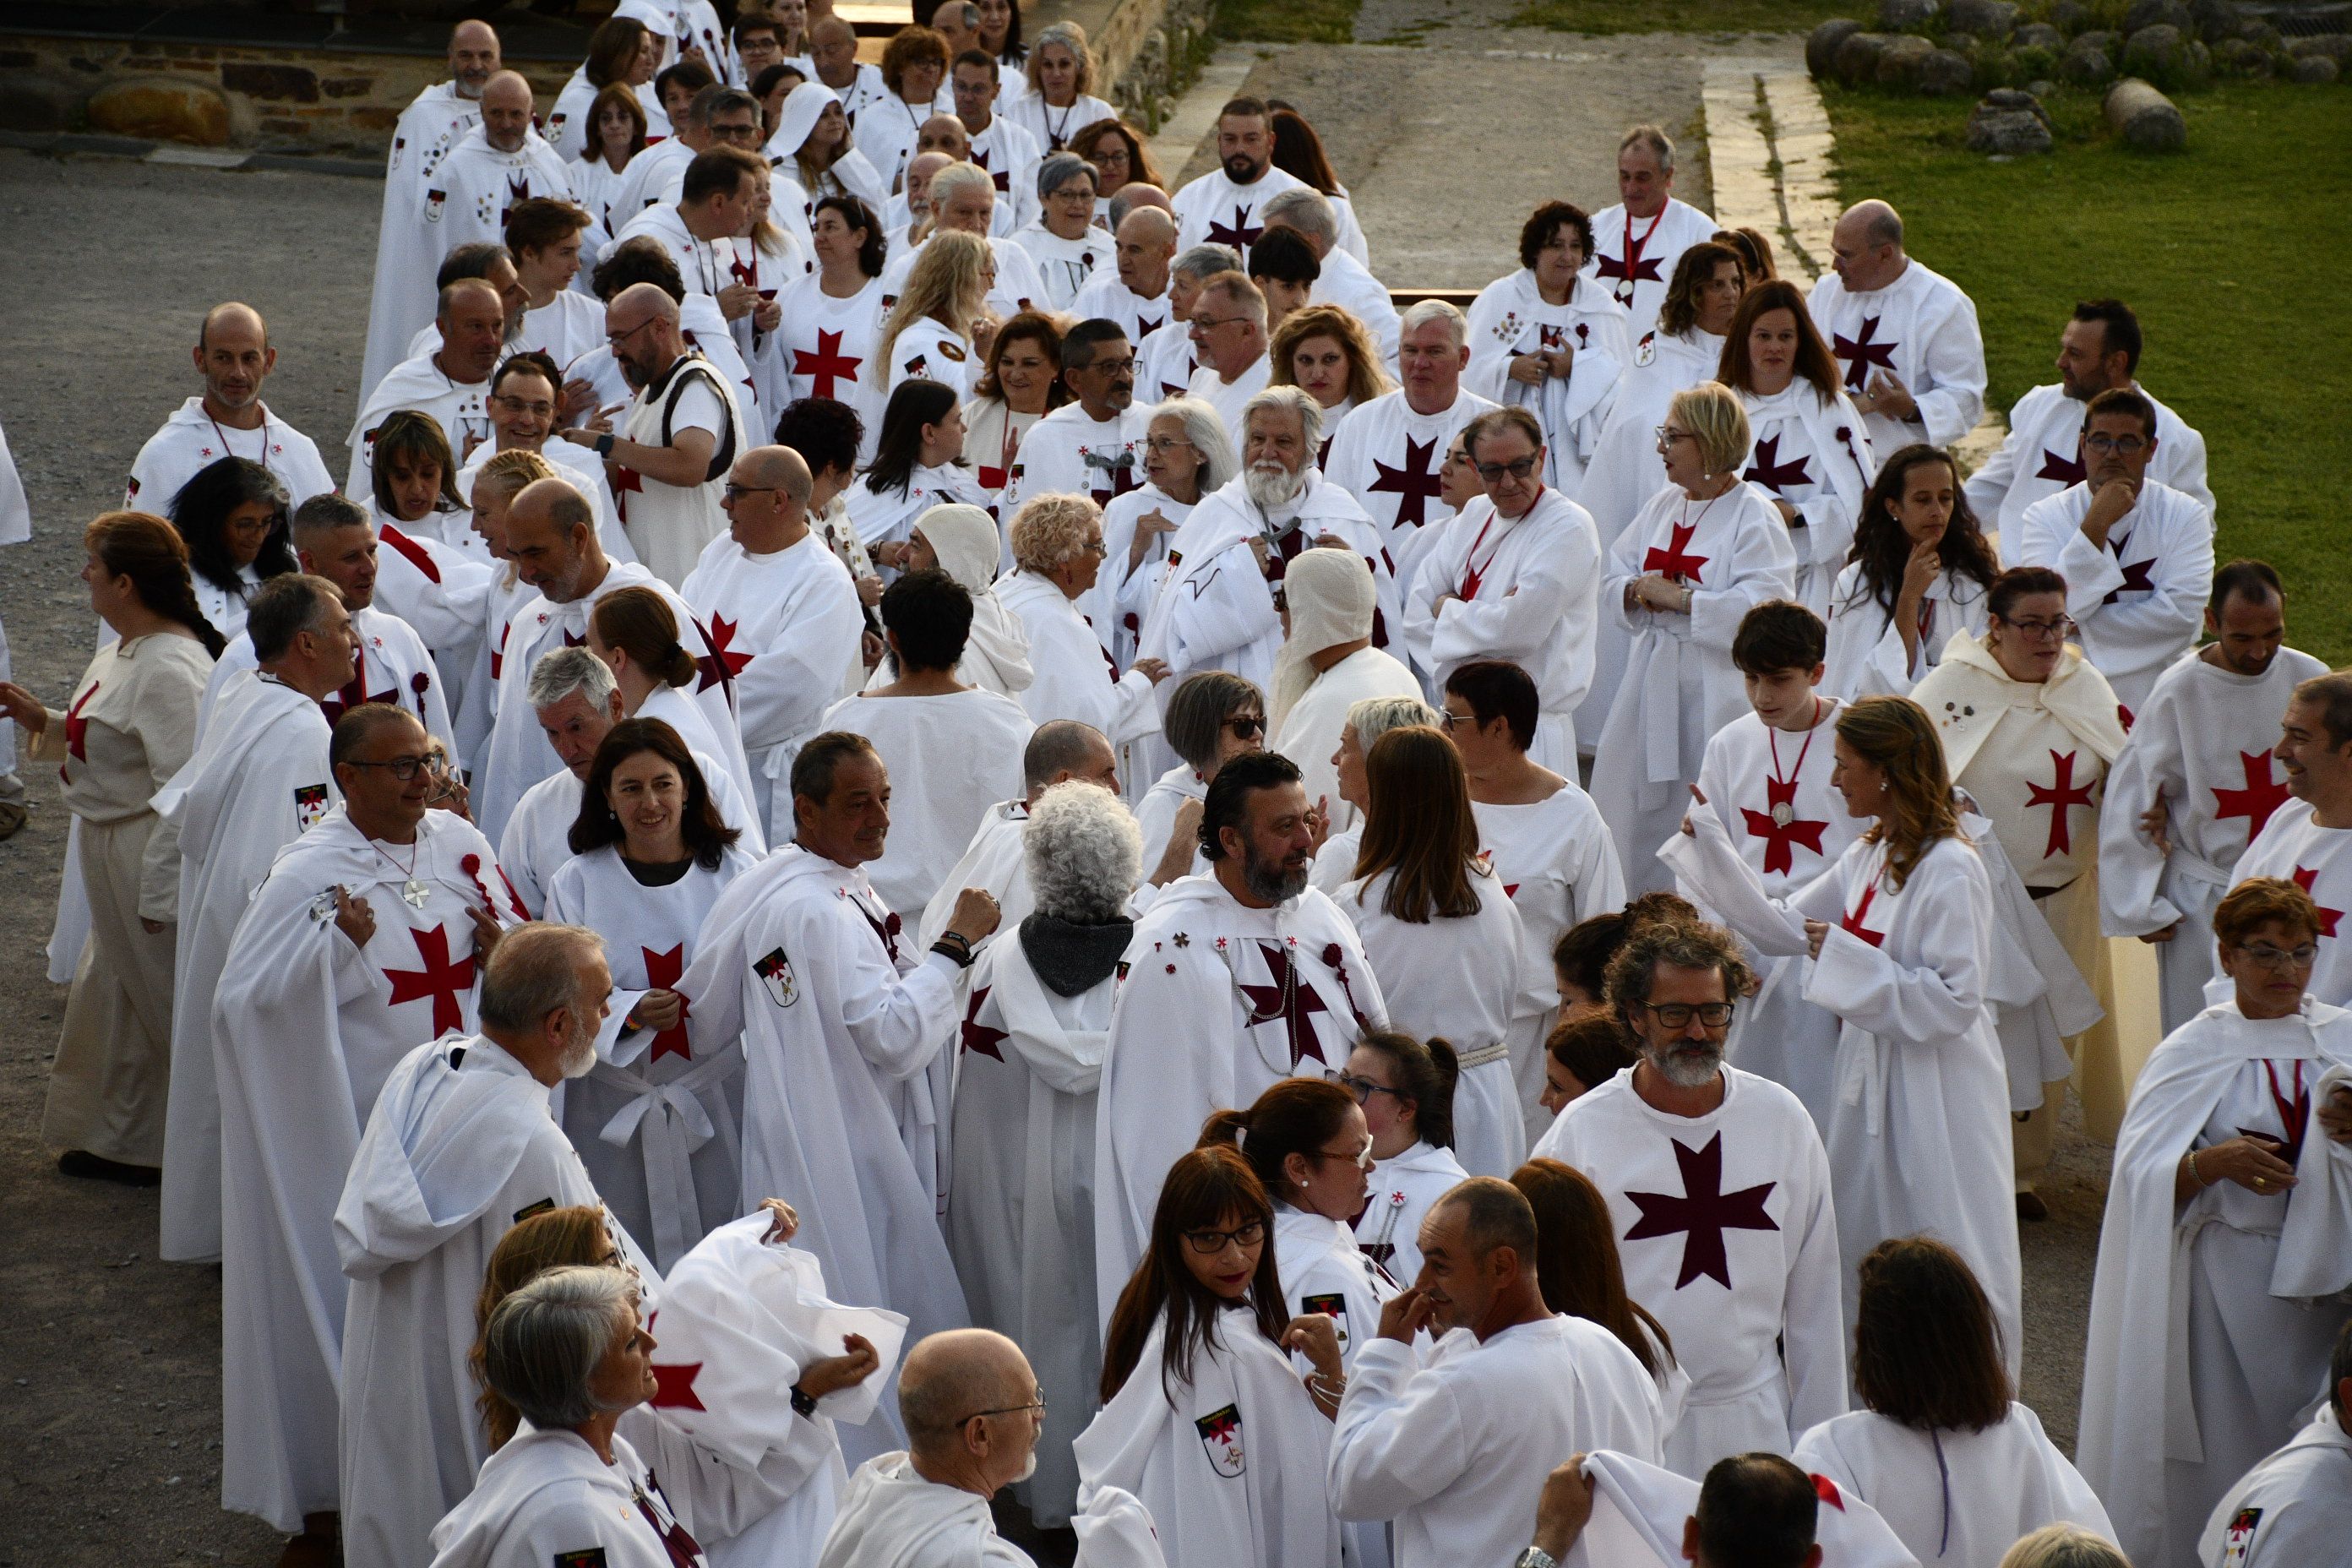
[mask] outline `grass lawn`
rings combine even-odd
[[[1822,21],[1843,16],[1868,22],[1876,15],[1873,0],[1531,0],[1509,19],[1516,25],[1588,34],[1660,32],[1779,32],[1809,31]]]
[[[1219,0],[1212,29],[1220,38],[1288,43],[1350,43],[1360,0]]]
[[[1958,283],[1976,302],[1986,343],[1992,403],[2004,410],[2030,387],[2053,380],[2057,336],[2074,300],[2113,294],[2136,309],[2147,339],[2139,378],[2205,437],[2220,518],[2219,559],[2257,555],[2276,566],[2290,589],[2291,642],[2337,666],[2352,661],[2352,556],[2345,521],[2347,475],[2352,475],[2352,379],[2340,348],[2352,338],[2352,300],[2342,286],[2341,258],[2352,245],[2351,91],[2337,88],[2235,84],[2178,99],[2189,123],[2189,152],[2169,158],[2134,153],[2105,139],[2095,99],[2063,92],[2050,102],[2059,144],[2055,154],[1997,164],[1964,150],[1965,104],[1890,99],[1825,87],[1844,199],[1886,196],[1903,212],[1913,254]]]

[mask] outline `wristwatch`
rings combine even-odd
[[[1530,1544],[1523,1550],[1515,1563],[1514,1568],[1556,1568],[1555,1559],[1538,1546]]]
[[[805,1393],[797,1382],[789,1389],[791,1406],[796,1414],[803,1417],[814,1417],[817,1408],[816,1400]],[[1549,1559],[1546,1559],[1540,1568],[1550,1568]]]
[[[615,437],[609,432],[598,433],[593,448],[599,458],[609,458],[614,448]]]

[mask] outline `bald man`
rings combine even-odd
[[[517,72],[503,69],[490,78],[479,100],[481,121],[453,149],[407,220],[423,226],[426,251],[435,264],[458,246],[473,242],[503,243],[506,222],[515,205],[533,197],[569,201],[574,196],[566,163],[533,127],[533,100],[530,84]],[[430,282],[429,270],[415,280],[420,288]]]
[[[1988,375],[1975,305],[1955,283],[1907,257],[1902,217],[1885,201],[1866,200],[1849,207],[1832,229],[1832,273],[1817,280],[1809,300],[1811,314],[1838,361],[1846,391],[1863,414],[1872,449],[1882,461],[1904,446],[1923,441],[1947,448],[1974,427],[1983,414]]]
[[[856,34],[848,23],[837,16],[813,17],[807,35],[807,51],[819,82],[835,94],[854,132],[857,113],[869,103],[892,96],[877,64],[858,61]]]
[[[436,260],[446,250],[429,248],[415,220],[441,163],[481,120],[480,98],[502,63],[499,40],[487,22],[458,23],[451,36],[447,57],[451,79],[425,89],[403,112],[394,128],[385,181],[366,352],[357,395],[363,405],[384,375],[405,357],[405,344],[430,316],[434,303],[429,289]]]
[[[1104,203],[1104,219],[1114,233],[1129,213],[1141,207],[1153,207],[1173,216],[1172,200],[1161,187],[1139,181],[1129,181]]]
[[[492,433],[487,407],[490,376],[501,355],[507,331],[508,307],[498,288],[482,279],[461,279],[441,289],[435,321],[437,347],[393,367],[361,410],[348,438],[352,461],[345,494],[363,500],[372,495],[372,451],[374,434],[387,414],[411,408],[432,416],[447,438],[455,463],[461,466]]]
[[[1130,343],[1139,343],[1144,336],[1170,321],[1168,296],[1171,270],[1176,254],[1177,228],[1171,213],[1159,206],[1146,205],[1128,211],[1115,232],[1115,269],[1099,272],[1080,288],[1071,306],[1071,314],[1080,321],[1099,318],[1118,322]]]
[[[810,529],[809,510],[814,486],[807,462],[792,448],[768,445],[743,453],[730,469],[721,500],[729,528],[707,545],[680,592],[710,634],[717,654],[733,674],[740,727],[759,810],[772,842],[791,837],[791,763],[830,705],[855,690],[865,674],[859,651],[865,617],[848,569]]]
[[[166,512],[182,485],[197,471],[226,456],[237,456],[260,463],[287,484],[291,507],[335,487],[312,440],[270,412],[261,395],[277,357],[261,314],[245,303],[230,302],[216,306],[204,316],[192,356],[205,391],[184,401],[143,444],[132,464],[123,502],[124,508]]]
[[[952,57],[949,78],[957,116],[967,136],[968,160],[989,173],[1000,196],[1000,205],[1008,209],[1001,234],[1007,235],[1038,216],[1034,173],[1043,153],[1034,135],[995,110],[1005,95],[999,62],[984,49],[971,47]],[[1025,83],[1013,87],[1013,97],[1025,89]]]

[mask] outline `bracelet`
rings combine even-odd
[[[1343,1373],[1328,1378],[1318,1372],[1310,1374],[1304,1380],[1310,1393],[1319,1394],[1336,1405],[1343,1400],[1349,1381]]]
[[[943,933],[932,945],[930,951],[949,957],[961,968],[968,968],[973,961],[973,952],[970,942],[959,933],[950,931]]]
[[[2197,1167],[2196,1157],[2198,1151],[2192,1149],[2189,1153],[2187,1159],[2188,1171],[2194,1182],[2201,1188],[2210,1184],[2201,1177]]]
[[[598,434],[593,448],[599,458],[609,458],[614,447],[614,437],[609,431]]]

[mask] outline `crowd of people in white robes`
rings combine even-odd
[[[1070,22],[1024,39],[1017,0],[922,4],[871,64],[830,4],[624,0],[546,105],[472,21],[394,133],[357,412],[336,467],[263,399],[280,346],[246,304],[204,316],[192,395],[141,447],[122,503],[83,530],[100,651],[55,702],[0,679],[10,747],[59,765],[72,827],[50,966],[70,986],[40,1134],[67,1176],[161,1187],[163,1257],[221,1268],[224,1505],[276,1527],[289,1563],[899,1565],[1054,1561],[1189,1568],[1666,1563],[2262,1568],[2336,1559],[2352,1534],[2352,679],[2284,644],[2288,586],[2261,561],[2218,562],[2202,439],[2137,383],[2142,324],[2116,299],[2053,303],[2060,380],[2019,400],[1999,454],[1971,472],[1952,454],[1988,394],[1975,309],[1877,199],[1850,207],[1811,288],[1674,194],[1675,144],[1640,125],[1615,150],[1621,204],[1490,215],[1503,275],[1467,303],[1391,296],[1326,149],[1296,108],[1244,96],[1222,110],[1212,171],[1171,191]],[[2068,1095],[2113,1155],[2072,1460],[2018,1395],[2026,1359],[2066,1354],[2025,1311],[2021,1247]],[[2150,1055],[2116,1027],[2116,938],[2154,947],[2165,1037]],[[0,540],[30,516],[0,461]]]

